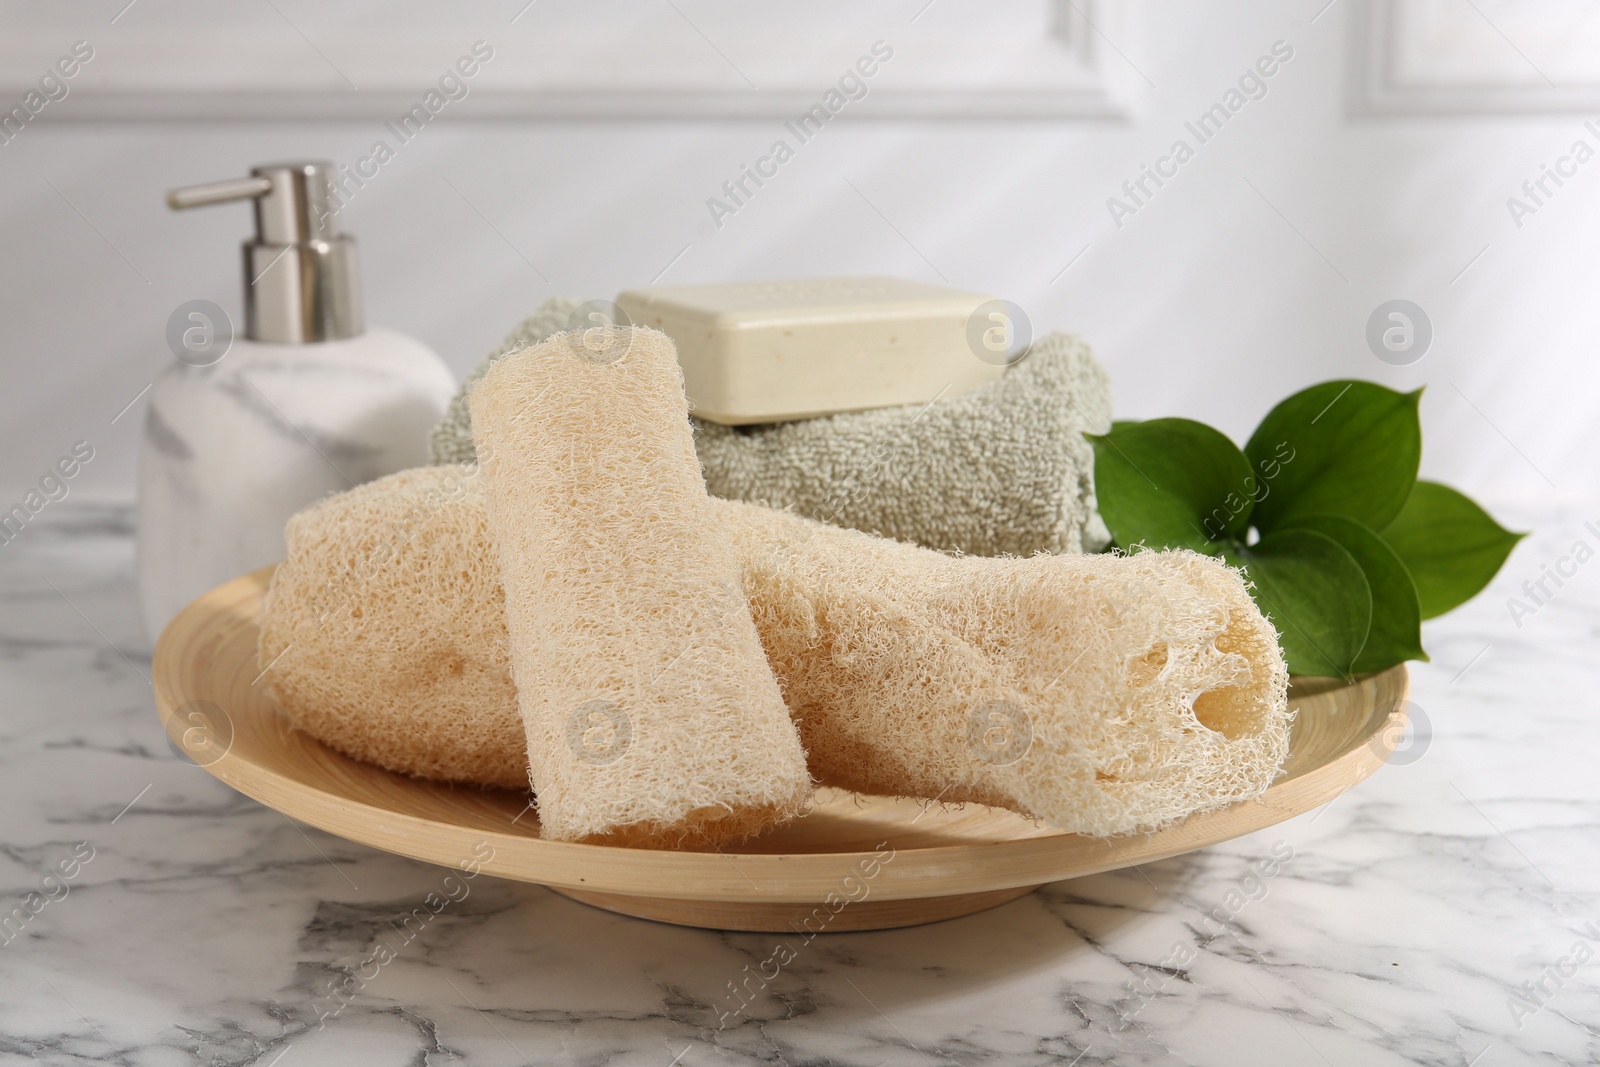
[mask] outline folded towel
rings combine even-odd
[[[1095,508],[1092,449],[1082,432],[1106,432],[1111,420],[1109,383],[1087,345],[1076,337],[1056,332],[1035,342],[1029,354],[1002,377],[963,395],[918,405],[855,412],[756,427],[729,427],[695,419],[696,447],[711,495],[787,508],[810,518],[940,550],[978,555],[1096,552],[1110,540]],[[545,301],[468,380],[430,440],[435,464],[471,462],[474,456],[464,394],[494,361],[562,330],[578,302],[560,298]]]
[[[1110,539],[1095,509],[1092,448],[1082,433],[1108,431],[1111,418],[1108,378],[1083,341],[1058,332],[1036,342],[1027,356],[1001,377],[963,395],[926,404],[853,412],[749,429],[697,422],[697,446],[712,495],[790,509],[809,518],[939,550],[985,556],[1099,551]]]
[[[1257,796],[1270,785],[1288,750],[1287,675],[1273,629],[1252,602],[1239,575],[1217,560],[1186,551],[996,559],[949,556],[744,503],[710,500],[710,522],[729,535],[760,641],[806,747],[809,771],[824,784],[875,793],[985,802],[1026,812],[1069,832],[1108,835],[1152,829],[1187,815]],[[289,524],[289,557],[275,575],[264,612],[260,653],[278,704],[295,724],[346,753],[402,772],[501,785],[523,758],[529,738],[516,717],[505,635],[507,602],[484,574],[493,571],[487,492],[471,467],[432,467],[403,472],[323,501]],[[361,575],[332,611],[316,609],[328,575]],[[394,549],[369,562],[374,531],[393,530]],[[708,732],[706,747],[724,746],[728,738]]]

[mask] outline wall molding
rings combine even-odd
[[[652,20],[611,30],[598,10],[585,25],[582,13],[559,11],[554,26],[491,25],[441,9],[433,0],[407,0],[419,13],[412,21],[389,14],[382,33],[320,27],[308,13],[283,0],[284,23],[217,25],[216,8],[205,0],[169,0],[168,7],[193,7],[188,47],[196,58],[185,62],[168,24],[139,25],[132,16],[97,37],[54,12],[19,16],[0,44],[0,102],[18,99],[52,54],[77,37],[93,41],[98,53],[63,106],[52,106],[52,122],[334,121],[391,119],[413,106],[450,61],[438,42],[460,38],[459,52],[477,38],[490,40],[497,51],[464,98],[449,105],[450,120],[671,121],[788,119],[811,107],[875,37],[891,41],[897,56],[839,116],[848,119],[943,120],[1117,120],[1129,117],[1126,64],[1105,42],[1125,22],[1123,0],[1033,0],[1001,18],[978,0],[938,0],[938,7],[910,6],[902,19],[864,19],[847,5],[823,6],[813,25],[773,26],[734,11],[707,14],[689,3],[678,5],[700,19],[706,33],[669,5],[635,7]],[[754,85],[728,56],[762,69]],[[550,40],[589,42],[574,48],[551,49]],[[244,55],[232,65],[217,56]]]
[[[1353,6],[1349,37],[1349,104],[1352,114],[1368,116],[1475,116],[1600,111],[1600,19],[1586,19],[1576,4],[1549,0],[1517,6],[1480,0],[1359,0]]]

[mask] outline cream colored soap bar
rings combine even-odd
[[[886,277],[848,277],[765,282],[649,287],[621,292],[616,303],[634,324],[660,329],[675,341],[693,415],[725,425],[783,421],[839,412],[917,403],[958,395],[1002,374],[1005,362],[968,340],[973,314],[994,298],[950,288]]]

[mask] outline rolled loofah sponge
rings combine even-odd
[[[1092,450],[1081,434],[1110,429],[1111,405],[1108,378],[1086,343],[1073,336],[1055,332],[1034,343],[1027,357],[998,379],[963,395],[920,405],[863,411],[756,427],[730,427],[694,419],[697,449],[711,495],[791,509],[808,517],[941,550],[988,556],[1099,551],[1110,539],[1095,509]],[[561,298],[549,300],[477,369],[430,438],[434,463],[472,462],[474,455],[464,397],[468,386],[498,359],[561,330],[578,303]]]
[[[793,816],[810,804],[812,792],[803,750],[755,629],[726,527],[718,521],[698,470],[674,345],[664,333],[644,328],[606,327],[561,334],[495,364],[470,393],[470,407],[504,598],[510,653],[543,835],[560,840],[607,839],[618,843],[660,845],[743,838]]]
[[[956,558],[751,505],[713,500],[714,523],[731,534],[757,630],[806,745],[811,773],[823,783],[874,793],[984,802],[1033,814],[1064,830],[1101,836],[1153,829],[1189,814],[1260,795],[1274,779],[1288,747],[1287,676],[1272,627],[1255,607],[1237,574],[1216,560],[1186,552],[1006,559]],[[290,569],[335,567],[352,554],[347,544],[361,524],[337,513],[352,493],[325,503],[291,528]],[[479,630],[466,613],[497,620],[501,604],[478,584],[479,602],[450,617],[416,616],[396,591],[376,593],[364,621],[399,648],[419,639],[410,631],[430,625]],[[469,480],[448,505],[451,523],[479,529],[478,537],[438,542],[435,572],[479,574],[492,556],[483,489]],[[508,724],[509,684],[488,684],[489,655],[467,672],[481,681],[479,751],[523,746],[522,731]],[[461,468],[431,468],[385,479],[360,491],[385,496],[390,514],[406,514],[426,491]],[[349,672],[344,707],[381,709],[406,681],[396,676]],[[347,634],[306,627],[296,634],[321,662],[338,663]],[[397,567],[377,574],[373,586],[418,580]],[[273,588],[303,588],[304,578],[280,569]],[[289,610],[288,593],[270,600],[269,611]],[[348,507],[369,523],[368,504],[355,499]],[[271,672],[296,671],[296,656],[288,656]],[[412,771],[427,774],[420,751]],[[465,750],[450,766],[471,762]]]
[[[468,401],[470,390],[496,362],[508,355],[518,353],[567,329],[572,314],[581,304],[576,300],[562,296],[547,299],[506,337],[500,346],[480,363],[462,384],[448,406],[444,415],[429,435],[429,454],[433,464],[474,463],[476,459]]]

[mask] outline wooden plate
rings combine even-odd
[[[890,928],[953,918],[1016,899],[1042,884],[1176,855],[1267,827],[1322,805],[1369,776],[1383,763],[1403,733],[1407,674],[1401,666],[1344,685],[1324,680],[1297,680],[1290,699],[1298,711],[1285,772],[1262,799],[1195,816],[1160,833],[1103,840],[1062,833],[1012,813],[974,805],[957,808],[824,789],[814,813],[742,846],[721,851],[650,851],[541,840],[527,793],[442,784],[407,778],[343,756],[290,728],[258,682],[257,620],[272,567],[220,585],[187,607],[162,633],[154,654],[154,691],[165,730],[184,752],[223,782],[270,807],[331,833],[391,852],[452,867],[476,862],[489,874],[544,884],[574,899],[624,914],[716,929],[811,932]]]

